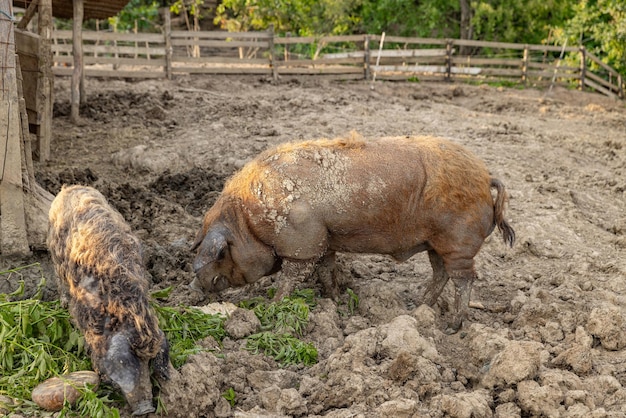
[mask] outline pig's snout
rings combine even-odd
[[[197,277],[192,280],[192,281],[189,285],[189,287],[191,290],[203,293],[203,289]]]
[[[141,403],[134,408],[133,409],[132,415],[135,416],[140,416],[155,412],[155,409],[152,404],[152,401],[148,401],[146,400]]]
[[[227,278],[221,275],[217,275],[211,276],[207,274],[206,270],[199,272],[190,284],[189,287],[192,290],[201,292],[206,293],[215,292],[219,292],[225,289],[230,287],[231,285]]]
[[[152,402],[152,387],[150,379],[150,373],[148,361],[140,361],[132,351],[128,340],[125,335],[118,333],[111,337],[106,355],[103,362],[103,370],[106,375],[113,383],[119,387],[133,411],[133,415],[144,415],[155,411]]]

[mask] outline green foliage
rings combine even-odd
[[[256,354],[261,353],[273,358],[284,367],[291,364],[302,364],[306,366],[316,364],[318,355],[317,351],[313,344],[304,342],[287,333],[281,334],[277,334],[269,331],[259,333],[249,336],[247,340],[246,349]]]
[[[348,302],[348,309],[351,315],[358,309],[359,303],[359,298],[353,290],[347,287],[346,291],[349,297]]]
[[[63,409],[59,413],[58,418],[69,417],[81,417],[104,418],[119,418],[120,414],[118,408],[111,408],[107,405],[115,401],[122,402],[124,401],[118,395],[116,399],[109,399],[109,394],[102,394],[101,391],[95,392],[90,388],[76,388],[81,392],[81,396],[73,408],[69,405],[65,404]]]
[[[626,3],[618,0],[578,0],[573,6],[573,15],[567,20],[558,25],[555,34],[560,43],[568,41],[570,45],[584,45],[586,49],[596,55],[626,76]]]
[[[472,15],[471,23],[473,30],[473,39],[492,41],[539,44],[548,39],[552,26],[572,16],[572,0],[527,0],[523,1],[511,0],[491,0],[487,1],[471,1]]]
[[[233,388],[231,387],[223,393],[222,392],[222,397],[226,399],[232,407],[234,407],[236,403],[236,394]]]
[[[91,362],[85,350],[85,342],[81,332],[72,324],[68,311],[60,306],[60,301],[44,301],[40,300],[46,279],[42,276],[35,297],[24,300],[24,280],[19,281],[18,289],[10,294],[0,294],[0,390],[0,394],[13,399],[14,403],[0,406],[14,413],[36,415],[41,411],[30,399],[33,388],[46,379],[76,371],[92,369]],[[170,343],[170,352],[173,364],[176,368],[184,363],[189,355],[202,350],[196,343],[209,336],[221,342],[225,334],[223,316],[206,314],[197,309],[184,307],[174,308],[160,306],[153,303],[161,325]],[[83,395],[73,408],[66,404],[60,412],[58,417],[119,417],[118,409],[109,405],[124,402],[123,397],[110,387],[103,385],[95,392],[88,388],[79,388]],[[29,268],[40,268],[38,263],[1,272],[0,274],[19,275],[22,270]],[[167,298],[171,289],[155,292],[156,297]],[[160,410],[165,410],[160,402]]]
[[[13,399],[15,403],[2,406],[14,413],[35,414],[40,410],[30,399],[33,388],[48,378],[76,371],[91,369],[90,359],[86,356],[84,339],[79,331],[72,324],[67,310],[63,309],[58,301],[46,302],[39,299],[46,280],[42,277],[35,298],[19,300],[24,296],[24,282],[20,281],[19,288],[11,294],[0,294],[0,365],[0,394]],[[66,404],[59,416],[119,416],[117,409],[109,406],[111,402],[105,389],[100,389],[96,395],[90,388],[81,389],[83,396],[73,411]],[[5,271],[0,274],[11,274],[27,268],[39,267],[38,263]]]
[[[283,298],[280,302],[267,303],[264,298],[257,298],[242,302],[238,305],[243,308],[253,310],[261,323],[262,330],[269,331],[269,330],[281,333],[293,333],[301,336],[308,321],[310,309],[316,306],[314,292],[312,289],[296,290],[291,296]]]
[[[261,322],[262,332],[249,336],[247,340],[246,349],[256,354],[262,353],[273,358],[283,366],[294,364],[311,365],[317,363],[317,351],[313,344],[300,341],[294,334],[301,337],[307,324],[310,309],[316,306],[315,294],[312,289],[296,290],[291,296],[283,298],[280,302],[267,303],[264,298],[257,298],[239,303],[241,308],[252,310]]]
[[[155,0],[130,0],[126,6],[115,16],[108,19],[109,25],[118,31],[123,32],[133,31],[136,25],[139,32],[158,32],[160,29],[157,24],[159,20],[159,2]]]
[[[180,306],[175,308],[171,307],[161,306],[156,303],[152,303],[158,317],[160,327],[164,332],[170,345],[170,357],[173,367],[178,368],[184,364],[190,355],[206,350],[198,346],[198,342],[208,337],[213,337],[220,345],[225,335],[224,324],[226,318],[222,315],[216,314],[207,314],[196,308]],[[152,294],[153,298],[166,298],[171,290],[171,287]]]
[[[232,32],[238,31],[265,30],[272,24],[276,32],[283,34],[289,32],[296,36],[309,36],[348,33],[359,20],[353,13],[359,0],[297,0],[282,2],[277,2],[273,0],[223,0],[218,6],[216,11],[215,24]]]
[[[458,0],[427,0],[418,2],[411,0],[363,0],[358,10],[361,17],[359,30],[364,33],[380,34],[384,31],[387,35],[404,36],[435,37],[458,37],[459,32],[460,8]]]

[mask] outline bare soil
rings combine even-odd
[[[169,417],[323,416],[328,417],[626,417],[626,210],[626,108],[623,103],[595,94],[561,88],[524,90],[462,84],[377,82],[372,90],[370,83],[285,78],[274,84],[260,78],[197,76],[165,81],[87,81],[87,101],[81,108],[82,124],[69,123],[69,79],[57,79],[52,160],[37,166],[37,181],[54,194],[65,182],[96,186],[126,218],[145,245],[145,261],[155,289],[175,286],[168,303],[202,305],[217,301],[235,302],[264,294],[276,278],[271,277],[244,288],[228,290],[212,301],[186,287],[193,277],[190,248],[205,211],[211,206],[229,175],[262,150],[285,141],[341,136],[355,130],[365,137],[430,134],[454,139],[476,153],[506,186],[511,196],[507,217],[519,237],[513,249],[506,248],[497,232],[491,235],[476,259],[480,278],[473,291],[470,318],[458,334],[445,335],[445,318],[451,299],[450,283],[439,303],[432,309],[416,301],[417,289],[432,274],[426,255],[420,254],[401,264],[379,255],[340,255],[339,264],[344,282],[359,296],[360,304],[354,314],[347,310],[345,293],[339,303],[321,298],[304,337],[319,349],[319,362],[314,367],[281,367],[271,359],[245,351],[245,332],[231,332],[219,354],[196,354],[162,388]],[[55,276],[45,251],[21,262],[40,261],[46,278]],[[221,395],[231,386],[237,395],[234,408]],[[231,329],[245,325],[245,316],[233,315]],[[12,290],[13,283],[1,278],[0,292]],[[49,279],[47,298],[57,297],[53,281]],[[25,274],[32,292],[38,276]]]

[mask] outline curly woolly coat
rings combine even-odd
[[[71,316],[79,328],[84,332],[86,343],[90,350],[94,368],[98,369],[99,363],[107,348],[107,337],[120,332],[126,335],[135,354],[141,360],[154,359],[165,344],[163,332],[159,329],[157,316],[151,307],[147,296],[148,284],[142,261],[141,245],[119,212],[110,206],[102,194],[91,187],[77,186],[64,187],[53,201],[49,214],[48,247],[57,272],[59,289],[62,302],[68,304]],[[167,370],[156,370],[166,376]]]

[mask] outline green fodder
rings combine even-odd
[[[283,366],[294,364],[301,364],[308,366],[316,363],[318,354],[314,344],[301,341],[298,337],[302,336],[308,323],[310,310],[316,306],[315,294],[311,288],[297,291],[277,302],[268,302],[261,298],[257,298],[239,303],[240,307],[252,310],[260,321],[262,332],[249,336],[245,348],[255,354],[261,353],[273,358]]]
[[[32,298],[24,299],[24,281],[20,280],[16,291],[9,294],[0,294],[0,416],[7,411],[29,415],[38,415],[42,410],[31,400],[31,393],[35,386],[49,378],[81,370],[91,370],[92,366],[81,331],[74,326],[67,310],[62,308],[59,301],[42,301],[41,296],[46,283],[42,274],[36,293]],[[176,308],[161,306],[156,302],[152,302],[161,327],[169,341],[172,364],[176,367],[182,366],[189,356],[203,349],[197,345],[200,340],[210,336],[220,344],[225,335],[223,316],[206,314],[197,309],[181,306]],[[111,417],[119,416],[119,410],[110,404],[124,405],[123,397],[108,385],[101,385],[96,392],[87,387],[79,388],[83,395],[75,406],[65,405],[59,413],[59,417],[72,416]],[[18,277],[20,271],[27,268],[40,268],[39,263],[12,269],[0,273]],[[166,297],[171,289],[154,293],[153,297]]]
[[[84,339],[80,331],[73,326],[68,312],[60,306],[59,301],[44,301],[40,300],[46,279],[42,276],[34,297],[29,299],[21,299],[24,294],[24,281],[20,279],[18,289],[10,294],[0,294],[0,384],[0,409],[30,415],[40,411],[36,404],[30,400],[32,390],[40,383],[49,378],[77,371],[91,369],[91,362],[86,352]],[[119,416],[117,409],[109,407],[108,391],[105,387],[97,395],[88,387],[80,390],[84,395],[77,405],[78,411],[90,411],[90,416]],[[25,268],[40,268],[39,263],[1,272],[0,275],[16,273]],[[72,411],[68,404],[61,411],[59,416],[72,416],[77,413]]]
[[[222,341],[226,334],[224,327],[225,316],[218,314],[207,314],[196,308],[183,306],[175,307],[161,306],[154,301],[153,305],[158,317],[160,327],[165,334],[170,346],[170,357],[173,367],[178,368],[184,364],[190,355],[206,350],[197,344],[202,340],[210,336],[221,345]],[[153,298],[166,298],[170,294],[172,287],[152,294]]]

